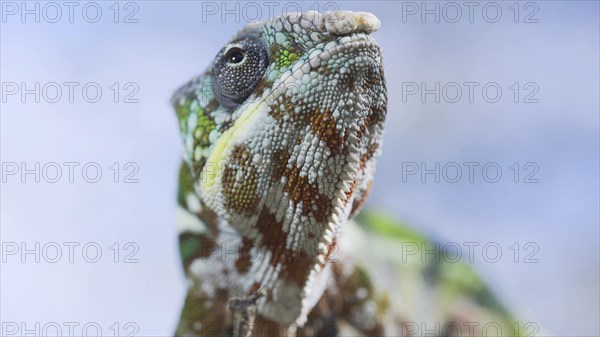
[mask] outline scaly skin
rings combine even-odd
[[[390,301],[372,278],[367,254],[357,254],[341,231],[355,232],[363,230],[350,221],[364,202],[371,186],[376,160],[380,152],[387,102],[381,51],[370,34],[379,28],[379,20],[369,13],[343,11],[323,15],[313,12],[287,15],[246,27],[218,53],[212,66],[178,90],[172,98],[184,143],[184,158],[180,173],[178,225],[183,263],[189,283],[189,290],[176,335],[231,336],[234,324],[244,323],[249,335],[333,336],[347,333],[370,335],[399,334],[399,327],[408,315],[399,315],[396,301]],[[257,311],[254,323],[243,311],[235,321],[228,307],[231,300],[248,306],[249,312]]]

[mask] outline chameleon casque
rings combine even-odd
[[[398,244],[402,242],[428,242],[419,235],[372,214],[361,215],[359,223],[351,220],[361,208],[369,192],[381,147],[387,100],[381,49],[370,34],[379,29],[380,21],[371,13],[343,11],[322,14],[313,11],[302,14],[295,13],[248,25],[223,47],[207,70],[178,89],[172,98],[184,144],[184,157],[179,176],[178,215],[180,250],[189,287],[176,336],[340,336],[375,335],[398,336],[422,331],[422,322],[494,321],[508,327],[510,317],[466,265],[446,266],[442,263],[422,263],[416,259],[400,261]],[[451,335],[450,330],[440,327],[440,334]]]

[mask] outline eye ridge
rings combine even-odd
[[[235,64],[237,64],[243,61],[245,57],[245,51],[238,47],[233,47],[227,52],[225,56],[228,63]]]

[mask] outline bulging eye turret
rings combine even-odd
[[[231,43],[222,50],[217,56],[213,65],[213,73],[214,77],[213,90],[217,99],[222,106],[229,109],[234,109],[245,101],[252,93],[260,81],[269,63],[267,50],[263,42],[255,38],[238,41]]]

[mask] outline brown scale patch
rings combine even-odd
[[[345,196],[344,205],[349,201],[353,194],[355,190],[358,180],[356,177],[350,186],[349,190],[345,193]]]
[[[340,151],[340,147],[343,142],[343,137],[340,136],[336,129],[337,121],[333,117],[333,110],[330,109],[322,110],[318,108],[308,113],[310,119],[309,121],[313,133],[327,144],[333,156],[337,155]]]
[[[272,290],[271,288],[266,291],[266,300],[270,302],[273,301],[274,297],[273,292],[273,288]]]
[[[257,229],[263,235],[262,242],[271,252],[272,256],[270,262],[271,266],[281,265],[280,277],[288,281],[296,284],[300,287],[303,287],[315,261],[316,260],[303,251],[296,251],[286,248],[285,244],[287,236],[287,233],[283,231],[283,221],[277,221],[275,216],[265,206],[259,215],[257,222]]]
[[[318,187],[317,183],[308,183],[308,176],[300,176],[300,170],[297,166],[287,171],[288,180],[284,189],[288,194],[290,198],[296,205],[301,201],[303,202],[303,214],[308,215],[312,213],[315,218],[318,222],[325,222],[331,210],[331,202],[328,197],[319,193]],[[312,205],[316,205],[316,210],[313,209]]]
[[[266,79],[266,78],[262,78],[264,79],[261,79],[256,88],[254,94],[257,96],[255,97],[260,97],[263,95],[264,91],[271,88],[273,84],[273,82]]]
[[[350,135],[349,131],[349,127],[348,129],[347,127],[343,129],[343,130],[344,135],[343,140],[345,144],[347,142]]]
[[[319,139],[323,140],[330,149],[333,155],[340,153],[340,148],[344,140],[336,129],[337,122],[333,117],[333,110],[329,109],[322,109],[319,107],[297,114],[293,111],[297,105],[303,106],[303,102],[293,102],[290,96],[284,95],[280,104],[273,104],[272,108],[268,113],[280,124],[284,124],[283,116],[288,114],[296,130],[302,130],[309,124],[312,131]],[[296,138],[296,144],[301,143],[301,138]]]
[[[331,71],[330,67],[319,67],[317,70],[318,74],[319,74],[323,76],[328,77],[330,75],[332,71]]]
[[[279,44],[273,44],[270,46],[269,55],[270,55],[271,63],[275,63],[275,56],[279,50],[283,49],[283,46]]]
[[[353,75],[350,73],[347,78],[346,80],[347,82],[349,92],[353,92],[352,93],[356,92],[356,83]]]
[[[361,191],[360,195],[356,198],[354,199],[351,210],[350,214],[350,218],[354,216],[359,211],[366,201],[372,186],[372,180],[370,180],[367,185],[366,189]]]
[[[365,153],[361,155],[359,165],[360,168],[363,169],[365,168],[367,162],[373,157],[376,152],[378,148],[378,143],[374,143],[370,145]]]
[[[218,221],[218,217],[216,213],[212,209],[208,207],[201,201],[201,211],[197,213],[197,217],[208,227],[213,237],[217,237],[219,233]]]
[[[366,124],[370,126],[378,125],[383,123],[385,118],[386,114],[385,106],[381,106],[377,105],[379,106],[372,107],[366,121]]]
[[[250,288],[248,292],[248,295],[250,295],[254,293],[260,289],[260,283],[258,282],[254,282]]]
[[[372,90],[373,86],[374,85],[370,82],[373,80],[369,81],[369,79],[367,76],[366,80],[364,80],[361,86],[361,88],[363,91],[364,92],[368,92]]]
[[[219,106],[219,105],[218,101],[214,98],[212,99],[211,99],[207,105],[204,110],[206,114],[210,113],[216,110]]]
[[[220,132],[223,133],[229,129],[233,124],[234,123],[230,120],[227,120],[223,122],[219,127]]]
[[[319,194],[315,202],[317,206],[317,210],[313,210],[313,215],[317,221],[322,223],[326,221],[329,215],[331,208],[331,203],[330,199],[326,196],[321,194]]]
[[[291,97],[283,94],[281,103],[275,102],[271,104],[271,108],[268,114],[275,119],[279,124],[284,124],[283,116],[286,114],[293,115],[294,111],[294,104]],[[283,109],[280,107],[283,103]]]
[[[287,169],[287,165],[290,158],[292,154],[286,149],[275,149],[273,157],[273,166],[272,177],[275,182],[280,180],[284,174]]]
[[[361,126],[357,134],[357,137],[362,138],[364,135],[367,129],[376,126],[381,126],[385,118],[386,112],[385,108],[385,104],[383,105],[379,105],[370,107],[368,114],[364,122]]]
[[[272,257],[270,263],[272,265],[276,265],[278,259],[284,251],[287,233],[283,231],[283,222],[277,220],[275,215],[271,213],[267,207],[263,207],[258,217],[256,224],[257,229],[262,235],[262,239],[261,244],[267,247],[272,253]]]
[[[251,264],[251,256],[250,252],[253,246],[253,241],[247,238],[244,238],[241,245],[235,264],[237,271],[241,274],[245,274],[250,270]]]
[[[368,122],[365,122],[356,133],[355,136],[362,140],[363,136],[364,138],[364,133],[366,129],[366,125],[364,125]],[[347,138],[343,139],[346,141],[347,141]],[[349,135],[348,133],[345,134]]]
[[[363,124],[362,124],[357,132],[357,137],[361,138],[364,137],[366,131],[370,124],[370,114],[365,120]]]
[[[334,254],[335,256],[335,251],[336,253],[338,249],[337,244],[337,240],[338,239],[334,238],[331,244],[327,246],[327,251],[324,257],[327,264],[335,261],[330,261],[330,258],[334,257],[331,255]]]
[[[222,183],[223,185],[223,193],[226,198],[226,206],[231,209],[239,213],[250,214],[255,212],[259,199],[257,193],[258,186],[257,185],[258,176],[257,171],[252,162],[252,154],[249,148],[244,145],[238,145],[233,150],[231,164],[227,165],[223,171]],[[243,170],[243,177],[239,182],[237,179],[237,171]]]
[[[294,252],[286,251],[288,258],[281,262],[281,267],[280,278],[297,285],[301,288],[303,288],[312,269],[315,264],[315,260],[304,251]]]

